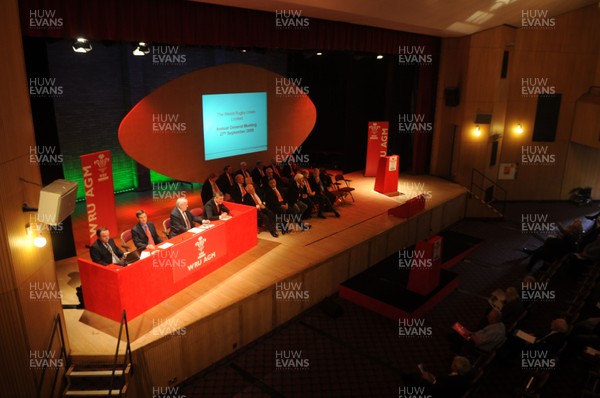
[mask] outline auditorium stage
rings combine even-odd
[[[137,389],[180,382],[277,327],[338,290],[339,284],[395,252],[448,227],[463,218],[468,192],[461,186],[443,179],[427,176],[400,176],[399,190],[408,194],[394,197],[383,196],[373,190],[374,178],[363,177],[360,172],[345,175],[351,181],[355,203],[349,197],[339,209],[341,219],[327,213],[327,219],[311,218],[312,230],[293,232],[275,239],[266,232],[258,234],[258,245],[211,274],[178,293],[129,323],[134,360],[144,375],[144,382]],[[64,309],[70,350],[74,362],[112,362],[119,324],[85,310]],[[161,199],[149,192],[129,192],[117,196],[117,210],[120,231],[134,226],[136,209],[143,208],[158,228],[174,206],[174,199]],[[64,304],[77,303],[75,287],[80,285],[76,257],[56,262],[57,273]],[[425,210],[408,220],[388,216],[387,211],[423,191],[429,193]],[[85,203],[78,203],[73,220],[78,255],[89,258],[86,245]],[[199,189],[187,194],[191,209],[200,205]],[[294,294],[281,293],[292,289]]]

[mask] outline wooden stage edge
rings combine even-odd
[[[257,339],[339,290],[339,284],[398,251],[447,228],[464,218],[467,196],[466,188],[446,180],[430,176],[400,176],[399,189],[404,195],[389,197],[373,191],[374,179],[354,172],[345,176],[353,181],[355,203],[350,198],[339,209],[342,218],[311,219],[312,230],[291,233],[276,239],[264,232],[260,234],[258,245],[211,274],[178,293],[130,322],[129,329],[137,372],[135,389],[140,393],[151,391],[151,386],[166,386],[179,383]],[[117,341],[118,323],[85,310],[65,309],[64,314],[71,356],[74,363],[112,363]],[[430,192],[425,210],[408,220],[387,215],[387,211],[422,192]],[[62,290],[74,291],[78,279],[76,261],[70,259],[57,262],[57,276]]]

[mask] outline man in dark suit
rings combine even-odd
[[[306,219],[310,217],[314,204],[309,198],[304,183],[304,176],[299,172],[294,178],[289,187],[287,194],[287,201],[289,206],[298,214],[302,214],[302,219]]]
[[[554,356],[563,345],[567,338],[567,334],[569,330],[569,326],[565,319],[558,318],[551,321],[550,332],[536,341],[531,348],[535,350],[546,350],[549,356]]]
[[[153,223],[148,221],[148,217],[144,210],[137,210],[136,215],[138,222],[131,230],[133,241],[137,249],[153,251],[157,250],[156,244],[163,242],[159,236]]]
[[[215,172],[211,172],[206,180],[204,181],[201,192],[202,203],[204,204],[214,197],[214,196],[219,190],[217,182],[217,176]]]
[[[242,199],[246,194],[244,179],[243,175],[239,174],[238,173],[235,177],[235,182],[234,187],[233,185],[230,192],[231,200],[235,203],[242,204]]]
[[[266,226],[273,237],[279,237],[276,231],[275,214],[270,210],[269,210],[263,201],[256,192],[255,189],[254,184],[251,183],[246,185],[246,194],[242,200],[242,204],[250,206],[255,206],[257,209],[257,215],[262,224]]]
[[[217,192],[214,197],[205,203],[203,212],[202,217],[203,220],[208,220],[212,221],[219,220],[222,214],[229,215],[230,211],[223,203],[224,197],[221,192]]]
[[[469,387],[469,374],[471,370],[471,365],[469,360],[465,357],[459,356],[455,356],[451,365],[451,372],[447,375],[436,378],[435,376],[427,371],[424,371],[421,376],[424,380],[428,382],[427,391],[432,397],[436,397],[459,398],[463,396]]]
[[[216,181],[217,185],[219,189],[224,195],[225,199],[229,199],[230,195],[231,189],[235,183],[233,173],[233,167],[227,164],[224,168],[224,172],[220,175]]]
[[[169,236],[171,238],[181,234],[194,227],[193,222],[202,223],[202,219],[199,217],[195,217],[188,209],[188,203],[187,199],[183,198],[177,199],[175,208],[172,211],[170,215],[171,226]]]
[[[245,184],[249,182],[252,182],[252,177],[247,167],[247,163],[245,162],[240,162],[240,169],[235,172],[235,175],[242,175],[244,180],[243,181],[244,185]]]
[[[116,246],[112,238],[110,238],[110,232],[106,227],[102,227],[96,230],[97,240],[90,247],[90,255],[93,262],[103,265],[115,264],[124,265],[125,253]]]
[[[259,191],[263,189],[267,186],[266,183],[265,176],[266,178],[266,171],[262,161],[260,161],[260,160],[256,162],[256,167],[252,170],[251,174],[252,180],[255,185],[255,186]]]
[[[312,172],[306,171],[303,173],[308,184],[309,188],[313,195],[313,201],[319,205],[321,214],[324,211],[330,211],[334,213],[337,218],[341,217],[334,207],[329,195],[333,195],[329,191],[325,189],[324,185],[320,178],[320,172],[318,168],[316,168],[310,171]],[[335,200],[335,196],[333,199]]]
[[[272,168],[268,167],[269,168],[265,168],[265,176],[263,180],[263,189],[265,190],[269,188],[269,180],[271,179],[275,179],[277,186],[281,188],[284,187],[283,181],[282,181],[281,177],[274,173],[274,171]]]
[[[273,171],[274,177],[275,179],[276,177],[278,186],[281,188],[287,187],[289,183],[289,179],[284,177],[283,173],[283,169],[280,167],[279,163],[276,158],[272,158],[271,162],[272,163],[267,166],[267,169],[272,169]]]

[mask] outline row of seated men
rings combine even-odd
[[[294,161],[287,163],[284,169],[275,162],[266,167],[259,161],[253,171],[249,172],[245,162],[241,162],[241,168],[233,174],[231,165],[225,166],[224,172],[221,176],[211,173],[205,181],[203,185],[201,194],[203,203],[208,203],[218,192],[222,192],[226,200],[241,204],[257,207],[259,220],[270,232],[272,236],[277,237],[279,232],[287,233],[287,227],[281,225],[277,228],[277,221],[287,217],[295,220],[299,219],[304,220],[311,217],[312,212],[316,210],[319,218],[326,218],[324,212],[331,212],[337,217],[341,216],[335,208],[336,196],[329,190],[333,183],[330,176],[325,169],[314,168],[301,170]],[[305,230],[307,225],[303,223],[301,230]]]
[[[203,186],[202,193],[204,208],[201,217],[193,215],[188,208],[188,200],[180,197],[170,215],[170,226],[169,238],[179,235],[194,227],[194,223],[203,223],[213,221],[229,215],[230,211],[223,202],[225,197],[237,203],[257,207],[259,220],[269,231],[273,237],[278,237],[278,230],[285,234],[294,222],[302,232],[311,227],[301,220],[310,218],[312,210],[317,208],[319,218],[325,218],[322,212],[331,211],[336,217],[340,217],[331,200],[335,200],[335,196],[325,188],[321,175],[329,177],[323,169],[314,169],[312,175],[307,171],[297,173],[286,189],[277,187],[277,179],[273,177],[273,168],[268,167],[265,173],[267,188],[258,192],[250,177],[245,177],[241,174],[236,174],[234,179],[236,183],[230,187],[228,193],[221,192],[216,182],[216,175],[211,174]],[[113,264],[124,265],[125,253],[119,249],[110,236],[110,231],[103,227],[96,231],[98,240],[89,248],[92,261],[104,265]],[[135,214],[139,222],[132,228],[132,238],[137,250],[157,250],[156,245],[162,242],[153,223],[147,220],[147,215],[142,209]],[[212,194],[208,198],[207,193]]]

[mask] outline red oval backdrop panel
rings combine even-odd
[[[310,133],[316,122],[316,108],[307,95],[302,93],[301,87],[296,89],[293,96],[277,93],[277,87],[282,85],[283,76],[262,68],[241,64],[229,64],[204,69],[182,76],[160,87],[145,97],[125,116],[120,125],[118,135],[123,150],[132,158],[146,167],[174,179],[193,182],[203,182],[211,171],[221,174],[225,164],[230,164],[237,170],[240,161],[246,161],[250,170],[258,159],[268,165],[279,149],[288,148],[282,153],[288,153],[290,147],[300,146]],[[267,92],[268,146],[265,151],[205,161],[202,116],[202,94],[239,93],[244,92]],[[167,123],[174,130],[159,131]],[[289,79],[285,79],[285,85],[293,85]]]

